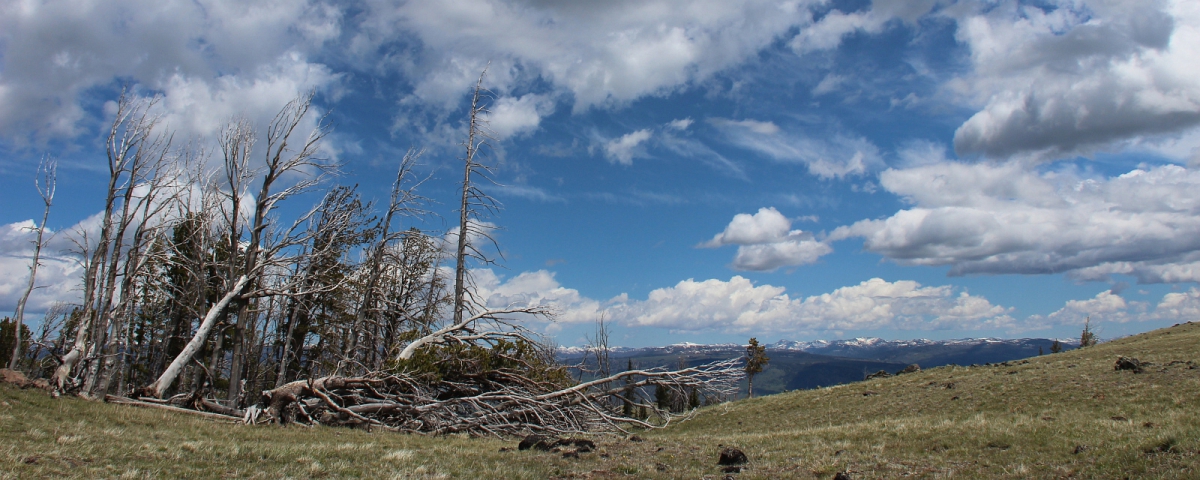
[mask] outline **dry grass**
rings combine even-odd
[[[645,441],[635,442],[610,437],[598,439],[599,451],[565,459],[560,453],[502,451],[516,441],[408,436],[343,429],[258,427],[219,424],[182,415],[66,399],[54,401],[37,392],[0,388],[0,478],[71,477],[459,478],[724,478],[715,461],[720,444],[742,448],[751,459],[738,478],[827,478],[846,470],[855,478],[1198,478],[1200,473],[1200,367],[1190,368],[1200,362],[1200,324],[1186,324],[1085,349],[996,366],[936,368],[915,374],[824,389],[788,393],[712,407],[692,421],[661,431],[641,434]],[[1118,354],[1156,363],[1143,374],[1112,370]]]

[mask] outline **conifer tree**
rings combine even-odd
[[[753,396],[753,380],[755,375],[762,372],[769,361],[769,357],[765,353],[765,346],[760,345],[756,338],[750,338],[746,351],[746,361],[745,370],[748,380],[748,394],[751,399]]]

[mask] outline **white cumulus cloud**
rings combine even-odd
[[[721,233],[716,234],[712,239],[698,246],[708,248],[715,248],[728,245],[737,245],[738,249],[732,265],[736,270],[769,271],[785,266],[795,266],[813,263],[826,254],[832,253],[832,249],[828,244],[816,240],[811,233],[798,230],[791,230],[791,221],[773,207],[764,207],[754,214],[737,214]]]
[[[225,114],[230,104],[251,118],[271,115],[282,106],[277,97],[290,98],[305,90],[329,87],[337,79],[322,65],[307,62],[308,54],[340,34],[342,11],[326,3],[306,0],[276,0],[252,3],[211,0],[194,2],[129,0],[108,2],[59,0],[44,2],[6,2],[0,6],[0,94],[0,134],[21,143],[32,139],[74,138],[97,120],[84,107],[92,90],[131,82],[139,93],[161,93],[167,97],[173,126],[186,136],[214,128],[208,116]]]
[[[509,96],[496,100],[490,108],[490,114],[488,120],[488,125],[498,138],[502,139],[535,131],[544,117],[554,112],[554,100],[544,95],[528,94],[518,98]]]
[[[644,301],[631,301],[609,308],[626,325],[659,327],[680,331],[765,332],[789,333],[885,329],[892,328],[910,330],[1003,328],[1013,323],[1006,308],[994,305],[985,299],[962,292],[955,294],[953,287],[925,287],[914,281],[890,282],[875,278],[825,294],[792,299],[782,287],[754,284],[744,277],[734,276],[728,281],[713,279],[701,281],[685,280],[672,287],[656,289]]]
[[[632,165],[632,158],[645,155],[641,145],[652,137],[652,132],[648,129],[642,129],[624,135],[618,138],[609,141],[604,144],[604,152],[609,161],[626,165]]]
[[[555,273],[544,270],[521,273],[511,278],[503,279],[490,269],[476,269],[471,271],[476,287],[476,297],[483,299],[488,308],[524,307],[547,306],[555,313],[553,321],[564,323],[586,323],[598,321],[603,310],[601,302],[582,296],[577,290],[563,287],[555,278]]]
[[[690,1],[668,0],[597,2],[506,0],[460,0],[429,2],[377,1],[367,2],[368,14],[353,43],[364,55],[411,36],[419,40],[419,51],[397,65],[414,76],[417,96],[431,102],[461,95],[485,63],[493,62],[495,76],[490,79],[494,91],[507,92],[537,78],[570,95],[577,111],[670,92],[687,83],[702,80],[741,62],[795,28],[812,22],[809,8],[821,4],[817,1],[717,0]]]
[[[977,154],[997,158],[1020,156],[1047,159],[1113,147],[1124,142],[1179,134],[1200,125],[1200,52],[1200,5],[1190,0],[1128,2],[1071,0],[1039,5],[1004,3],[959,17],[956,38],[969,47],[972,71],[947,86],[983,108],[959,127],[954,136],[955,150],[961,155]]]
[[[827,242],[849,237],[863,237],[865,248],[905,265],[949,265],[951,275],[982,273],[1066,273],[1080,280],[1101,280],[1114,273],[1133,275],[1146,283],[1200,281],[1200,185],[1200,172],[1175,165],[1148,167],[1114,177],[1085,176],[1071,170],[1038,173],[1013,162],[1003,164],[940,162],[911,168],[886,170],[879,176],[882,187],[914,204],[884,219],[865,220],[834,230]]]
[[[35,281],[35,287],[26,306],[26,313],[37,314],[44,312],[55,302],[79,303],[79,288],[82,272],[81,267],[76,258],[64,251],[72,245],[63,235],[47,230],[43,240],[46,244],[41,253],[40,264]],[[29,273],[36,237],[35,224],[31,219],[0,226],[0,311],[13,312],[19,299],[28,287]]]

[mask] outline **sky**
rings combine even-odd
[[[584,345],[602,316],[611,328],[610,344],[621,346],[851,338],[1077,337],[1086,318],[1104,339],[1197,319],[1200,308],[1200,1],[956,1],[560,0],[327,1],[3,0],[0,4],[0,312],[12,311],[27,279],[32,226],[43,213],[34,180],[43,155],[59,159],[58,193],[47,226],[56,233],[28,309],[35,315],[55,301],[78,301],[79,270],[69,253],[71,233],[96,222],[106,177],[103,138],[119,93],[159,98],[156,111],[177,137],[210,141],[228,120],[241,115],[259,128],[299,92],[315,91],[315,107],[333,126],[322,153],[343,172],[331,183],[357,185],[365,197],[384,201],[399,160],[409,147],[426,150],[418,172],[431,178],[420,188],[434,214],[405,222],[439,236],[451,229],[470,90],[484,70],[493,140],[483,159],[495,166],[495,184],[485,187],[504,207],[491,217],[503,258],[495,267],[476,266],[474,277],[488,305],[551,304],[559,314],[554,321],[530,320],[528,326],[562,345]],[[320,192],[281,205],[281,218],[309,208]]]

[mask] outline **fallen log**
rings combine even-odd
[[[153,403],[130,398],[111,395],[106,395],[104,399],[106,403],[156,409],[198,416],[219,421],[233,423],[242,423],[242,418],[218,413],[208,412],[190,409],[157,403]]]

